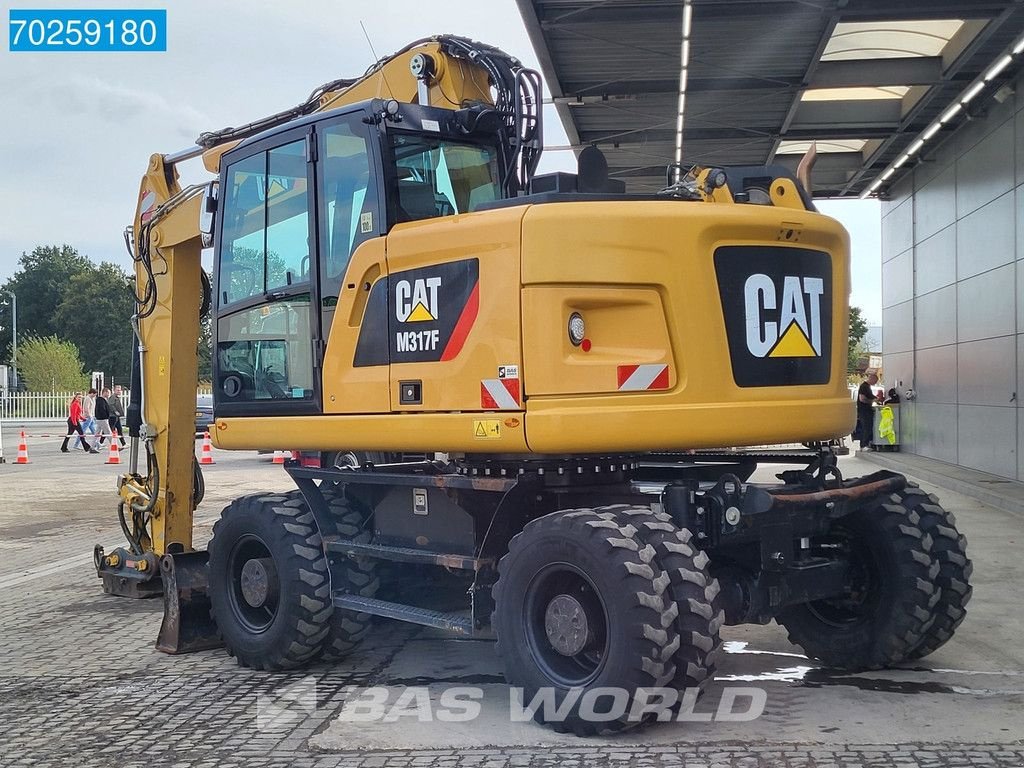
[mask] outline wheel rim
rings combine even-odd
[[[565,687],[583,686],[595,679],[603,669],[608,649],[608,616],[603,600],[590,578],[576,567],[567,563],[555,563],[547,566],[536,574],[527,589],[524,605],[523,625],[529,650],[534,661],[546,677],[555,683]]]
[[[877,557],[868,543],[851,531],[839,528],[834,536],[816,547],[816,554],[824,554],[832,558],[838,555],[848,560],[850,569],[850,586],[845,596],[807,603],[808,610],[820,621],[830,626],[844,628],[871,620],[880,602],[882,580]]]
[[[227,591],[232,612],[236,620],[249,632],[257,634],[267,631],[273,624],[278,612],[280,596],[280,583],[275,563],[268,548],[261,538],[253,534],[246,534],[237,540],[231,550],[228,561],[228,576],[230,580]]]
[[[334,464],[334,468],[343,469],[359,469],[363,466],[359,458],[354,452],[349,451],[347,452],[339,452],[335,457]]]

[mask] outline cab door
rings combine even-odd
[[[320,411],[319,384],[314,353],[321,330],[312,257],[316,238],[313,208],[313,148],[311,128],[303,126],[245,146],[225,155],[222,182],[224,203],[218,225],[219,237],[216,268],[214,390],[218,416],[311,415]]]

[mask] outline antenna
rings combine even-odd
[[[362,19],[359,22],[375,62],[381,62],[375,51]],[[394,92],[387,80],[384,70],[386,65],[382,65],[380,68],[380,73],[382,78],[391,98],[395,100]]]

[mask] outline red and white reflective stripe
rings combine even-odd
[[[637,391],[669,388],[669,370],[667,364],[643,364],[641,365],[625,365],[617,367],[618,391]]]
[[[157,206],[156,199],[156,194],[153,190],[149,190],[144,193],[139,206],[142,212],[140,218],[142,223],[148,222],[153,215]]]
[[[485,409],[499,410],[504,409],[520,409],[520,379],[491,379],[481,381],[481,407]]]

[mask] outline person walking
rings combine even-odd
[[[82,401],[82,416],[81,425],[83,434],[87,432],[92,435],[96,435],[95,405],[96,389],[90,388],[87,394]],[[84,439],[76,437],[74,448],[78,448]]]
[[[97,449],[88,445],[82,428],[83,410],[82,402],[83,398],[82,393],[76,392],[69,404],[69,415],[67,421],[68,429],[61,447],[61,452],[68,452],[68,443],[73,432],[78,434],[81,447],[88,453],[98,453]]]
[[[109,423],[111,428],[118,436],[122,447],[126,446],[126,441],[124,437],[124,432],[121,419],[125,417],[125,408],[122,397],[122,389],[121,385],[115,385],[112,395],[107,398],[110,415]]]
[[[105,440],[105,436],[112,436],[112,430],[109,406],[108,402],[111,392],[109,388],[104,388],[95,400],[95,409],[94,413],[96,421],[99,436],[98,445],[102,445]]]

